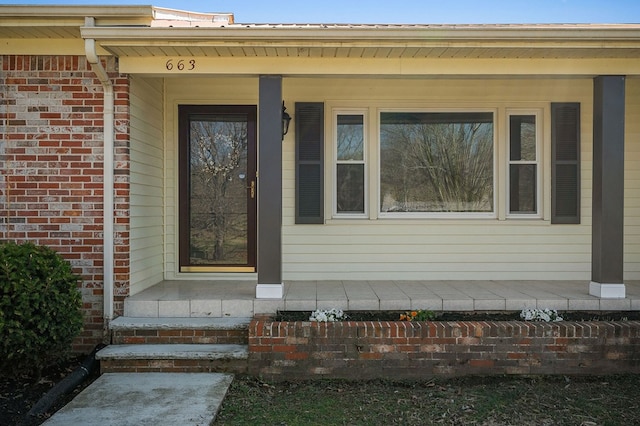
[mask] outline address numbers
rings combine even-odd
[[[166,60],[165,66],[168,71],[193,71],[196,67],[196,59],[182,59],[178,60],[172,59]]]

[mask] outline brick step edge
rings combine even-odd
[[[216,373],[247,374],[249,363],[247,359],[111,359],[100,361],[100,370],[102,374],[107,373]]]
[[[122,316],[115,319],[110,323],[109,327],[112,331],[135,330],[168,330],[183,329],[206,330],[248,330],[249,324],[252,318],[246,317],[237,318],[235,317],[198,318],[162,318],[126,317]]]
[[[141,344],[139,345],[111,345],[101,350],[96,354],[96,358],[101,361],[122,360],[244,360],[248,359],[248,345],[224,344]]]

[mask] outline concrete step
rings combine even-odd
[[[124,299],[124,315],[134,317],[180,317],[203,318],[246,317],[250,317],[257,313],[274,313],[285,308],[284,299],[255,299],[251,298],[241,299],[209,299],[204,296],[193,296],[198,298],[188,299],[181,299],[178,295],[173,299],[154,300],[146,299],[144,295],[135,295]],[[315,298],[312,305],[315,306]]]
[[[248,346],[235,344],[122,344],[108,346],[97,353],[96,357],[100,362],[101,373],[136,372],[212,372],[245,373],[248,365]]]
[[[248,328],[251,318],[246,317],[240,318],[145,318],[119,317],[111,322],[110,327],[112,334],[112,343],[117,345],[124,344],[248,344]]]
[[[143,373],[145,374],[105,374],[101,376],[46,422],[46,426],[92,425],[108,426],[145,425],[163,426],[188,425],[207,425],[212,424],[234,376],[229,374]]]

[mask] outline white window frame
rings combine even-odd
[[[543,184],[543,151],[542,147],[543,143],[543,120],[544,112],[542,108],[530,108],[526,109],[514,108],[507,108],[505,115],[506,117],[505,122],[506,130],[505,135],[506,155],[505,178],[505,195],[506,199],[505,214],[507,219],[537,219],[542,218],[543,206],[542,190]],[[510,212],[510,194],[511,196],[510,167],[513,164],[536,164],[536,213],[526,213]],[[535,128],[536,134],[536,157],[535,161],[526,160],[512,161],[511,159],[510,127],[511,123],[510,116],[523,116],[525,115],[531,115],[535,116],[536,124]]]
[[[498,203],[498,199],[500,188],[498,179],[500,174],[498,169],[499,111],[498,107],[485,107],[423,108],[408,107],[388,108],[378,108],[376,112],[377,134],[377,144],[376,146],[378,158],[377,171],[377,214],[380,219],[497,219],[499,210]],[[380,120],[381,114],[386,112],[421,113],[492,113],[493,119],[493,197],[492,206],[493,208],[491,212],[400,212],[398,213],[381,211],[381,199],[383,195],[381,193],[381,160],[380,149],[381,137]]]
[[[368,129],[369,131],[368,108],[336,108],[332,110],[332,118],[331,122],[332,130],[332,183],[331,187],[332,197],[332,217],[338,219],[352,218],[357,219],[369,219],[369,157],[368,153],[369,145]],[[337,203],[338,164],[363,164],[364,182],[364,211],[360,213],[354,212],[337,212]],[[363,119],[363,160],[338,160],[338,140],[337,123],[339,115],[360,115]]]

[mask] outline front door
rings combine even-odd
[[[224,106],[180,105],[179,110],[179,259],[181,272],[256,272],[256,106]]]

